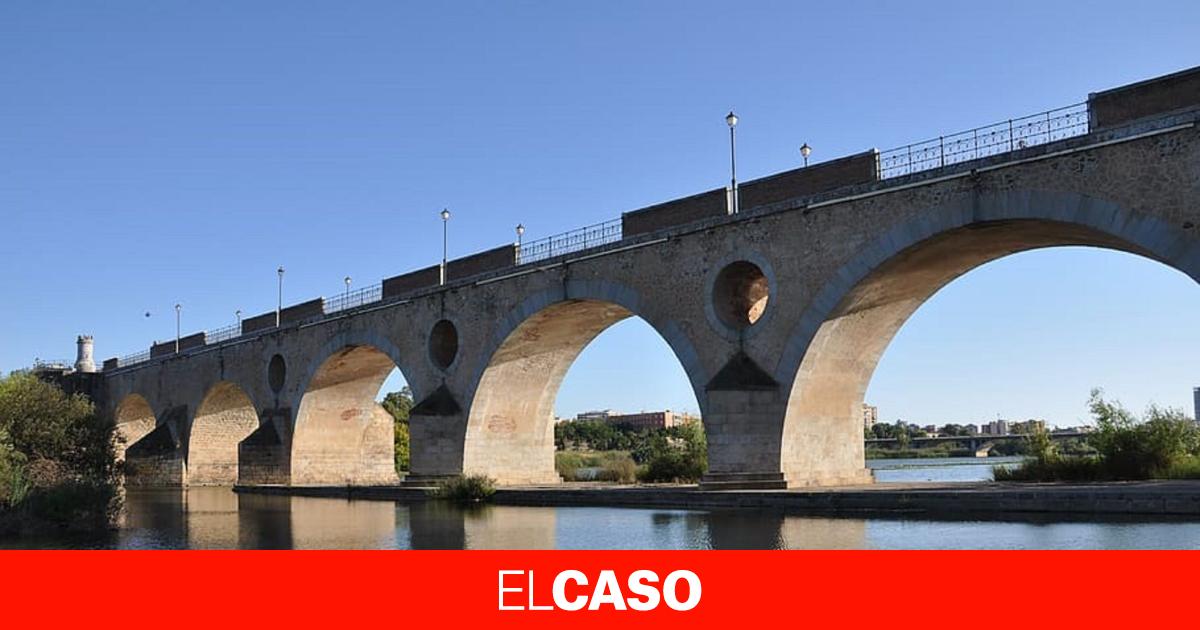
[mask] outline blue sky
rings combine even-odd
[[[232,324],[236,308],[250,315],[273,309],[276,266],[288,267],[284,297],[290,302],[339,292],[346,274],[360,287],[440,259],[438,209],[452,208],[451,255],[459,255],[509,242],[516,222],[525,223],[529,240],[617,216],[620,212],[722,185],[727,177],[725,112],[739,112],[739,173],[746,179],[794,167],[803,141],[814,147],[814,161],[893,146],[1082,100],[1093,91],[1200,64],[1200,4],[1176,3],[974,3],[618,2],[591,3],[69,2],[8,0],[0,8],[0,265],[7,299],[0,315],[0,371],[26,366],[34,357],[71,357],[76,333],[93,333],[100,358],[129,353],[174,335],[172,304],[183,303],[185,331]],[[1190,407],[1197,311],[1200,293],[1189,279],[1156,263],[1108,252],[1051,249],[998,261],[958,280],[919,311],[888,350],[867,396],[887,419],[942,421],[1035,416],[1066,424],[1081,416],[1088,388],[1098,384],[1136,408],[1152,401]],[[635,321],[612,328],[587,349],[563,386],[557,408],[566,415],[595,406],[634,409],[696,406],[678,365],[648,327]],[[628,363],[630,347],[660,349],[650,360]]]

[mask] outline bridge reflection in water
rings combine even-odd
[[[355,501],[247,494],[239,495],[223,487],[201,487],[186,489],[142,489],[128,491],[118,546],[127,548],[366,549],[551,549],[555,548],[716,549],[857,548],[867,546],[865,521],[854,519],[816,519],[767,514],[597,508],[556,508],[485,506],[467,510],[434,501],[408,505],[377,501]]]

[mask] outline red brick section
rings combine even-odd
[[[622,214],[622,238],[650,232],[669,227],[695,222],[703,219],[727,215],[726,189],[717,189],[689,197],[671,201]]]
[[[285,308],[280,313],[280,323],[284,324],[303,320],[324,315],[324,298],[317,298],[312,300]],[[267,313],[242,320],[241,334],[243,334],[274,327],[276,322],[276,314],[273,310]]]
[[[382,282],[382,296],[385,300],[424,288],[435,286],[438,284],[440,276],[440,265],[434,265],[429,267],[386,279]]]
[[[785,201],[793,198],[813,195],[848,186],[873,182],[878,180],[877,151],[871,150],[865,152],[785,172],[748,182],[739,186],[740,208],[744,210]]]
[[[739,185],[740,208],[744,210],[829,191],[848,186],[873,182],[878,179],[877,151],[871,150],[862,153],[785,172]],[[717,189],[689,197],[622,214],[622,234],[624,238],[711,218],[727,215],[726,189]]]
[[[184,351],[193,348],[205,345],[205,333],[202,332],[183,337],[179,341],[179,350]],[[156,343],[151,346],[150,352],[151,358],[154,358],[175,353],[176,343],[174,339],[166,342]]]
[[[1192,107],[1200,106],[1200,66],[1166,76],[1136,83],[1089,95],[1088,103],[1092,127],[1097,128],[1116,126],[1136,119]]]
[[[516,260],[516,249],[515,245],[510,244],[464,257],[448,261],[448,280],[456,280],[477,275],[485,272],[503,268],[513,266]]]

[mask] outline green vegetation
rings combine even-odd
[[[408,471],[410,462],[410,436],[409,419],[411,410],[414,405],[411,389],[407,385],[397,392],[391,392],[386,395],[381,403],[383,407],[395,420],[394,427],[395,465],[397,472]]]
[[[1026,441],[1026,448],[1030,458],[1020,466],[1007,469],[995,469],[994,475],[997,481],[1085,481],[1134,480],[1158,478],[1200,478],[1200,425],[1177,409],[1163,409],[1151,404],[1141,420],[1117,402],[1105,401],[1099,389],[1092,391],[1089,406],[1098,428],[1088,436],[1088,444],[1097,451],[1095,455],[1067,455],[1059,452],[1044,430],[1031,432]]]
[[[707,468],[707,447],[702,425],[698,420],[662,429],[641,429],[599,421],[575,421],[557,424],[555,428],[555,443],[560,452],[556,454],[556,469],[566,481],[576,481],[579,469],[599,468],[594,479],[619,483],[648,482],[697,482]]]
[[[0,534],[45,533],[52,530],[87,532],[105,531],[113,527],[120,508],[118,470],[114,447],[114,425],[99,420],[91,403],[83,395],[67,396],[58,386],[44,382],[27,373],[14,373],[0,380]]]
[[[447,500],[464,505],[469,505],[483,503],[489,501],[496,491],[495,480],[483,475],[471,475],[454,477],[440,483],[430,494],[435,498]]]
[[[597,481],[613,482],[625,484],[636,482],[639,468],[628,451],[581,452],[577,451],[558,451],[555,457],[555,469],[563,479],[570,481],[579,480],[581,471],[585,469],[595,469],[595,474],[591,479]]]

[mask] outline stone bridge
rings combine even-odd
[[[705,488],[778,487],[861,483],[872,479],[864,464],[860,404],[877,361],[906,319],[937,290],[975,267],[1016,252],[1053,246],[1086,245],[1139,253],[1200,280],[1200,72],[1200,68],[1090,95],[1087,103],[880,153],[874,150],[745,183],[739,187],[740,211],[732,214],[724,188],[623,214],[617,231],[591,239],[586,231],[549,243],[504,247],[448,262],[443,283],[440,265],[388,279],[373,295],[349,302],[319,299],[247,319],[233,332],[200,333],[154,346],[140,361],[105,360],[97,400],[125,437],[128,483],[162,485],[242,484],[351,485],[395,483],[391,418],[375,403],[381,383],[398,366],[418,400],[411,417],[411,481],[468,473],[488,474],[504,484],[554,484],[553,406],[561,381],[579,353],[596,335],[625,318],[640,316],[664,338],[685,370],[700,407],[708,439],[709,467]]]

